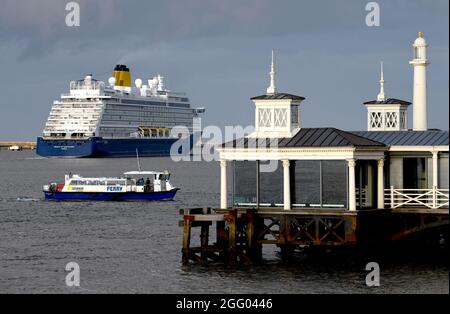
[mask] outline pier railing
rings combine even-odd
[[[388,206],[393,209],[401,207],[426,207],[431,209],[448,208],[449,206],[449,189],[439,189],[435,187],[431,189],[396,189],[392,185],[390,189],[385,189],[385,201]]]

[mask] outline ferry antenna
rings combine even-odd
[[[136,147],[136,155],[137,159],[138,171],[141,172],[141,169],[138,150]]]

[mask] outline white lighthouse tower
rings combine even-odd
[[[426,72],[426,68],[429,63],[426,54],[427,45],[422,33],[423,32],[419,32],[418,37],[413,44],[414,50],[414,59],[410,63],[414,68],[414,76],[413,99],[413,129],[417,131],[422,131],[427,130],[427,95]]]

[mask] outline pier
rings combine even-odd
[[[29,149],[33,150],[36,149],[36,142],[24,141],[0,141],[0,149],[8,149],[11,147],[17,147],[20,149]]]
[[[210,262],[219,262],[232,265],[239,263],[248,264],[260,263],[262,259],[262,245],[275,245],[280,248],[281,255],[283,260],[289,260],[297,247],[304,246],[319,248],[330,248],[345,247],[368,248],[378,246],[387,246],[393,243],[413,237],[432,233],[438,235],[444,233],[448,238],[449,209],[404,208],[365,210],[358,211],[317,209],[305,210],[283,210],[271,208],[239,208],[227,209],[196,208],[179,210],[182,218],[180,225],[183,229],[182,263],[186,265],[192,263],[204,265]],[[199,230],[199,241],[197,246],[191,245],[194,230]],[[215,234],[210,233],[213,229]]]
[[[301,123],[303,101],[307,98],[303,96],[276,91],[274,52],[271,61],[269,86],[264,94],[252,98],[255,110],[255,129],[252,133],[217,146],[220,165],[220,209],[200,208],[182,210],[183,242],[183,263],[217,261],[233,264],[238,262],[253,263],[261,261],[263,245],[275,245],[280,248],[283,259],[289,259],[297,247],[304,246],[324,248],[349,247],[371,248],[388,246],[393,243],[418,237],[425,239],[448,238],[449,212],[449,131],[427,128],[426,121],[426,77],[424,67],[428,64],[425,41],[421,33],[414,43],[415,51],[414,60],[410,62],[415,68],[414,102],[385,97],[383,65],[380,74],[380,92],[376,99],[364,102],[367,112],[367,131],[347,131],[331,127],[306,128]],[[200,246],[191,245],[192,231],[200,227]],[[408,128],[408,108],[414,106],[413,129]],[[210,244],[211,229],[216,231],[215,242]]]

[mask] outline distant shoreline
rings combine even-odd
[[[0,141],[0,149],[8,149],[11,147],[16,146],[20,148],[21,149],[36,149],[36,142],[28,141]]]

